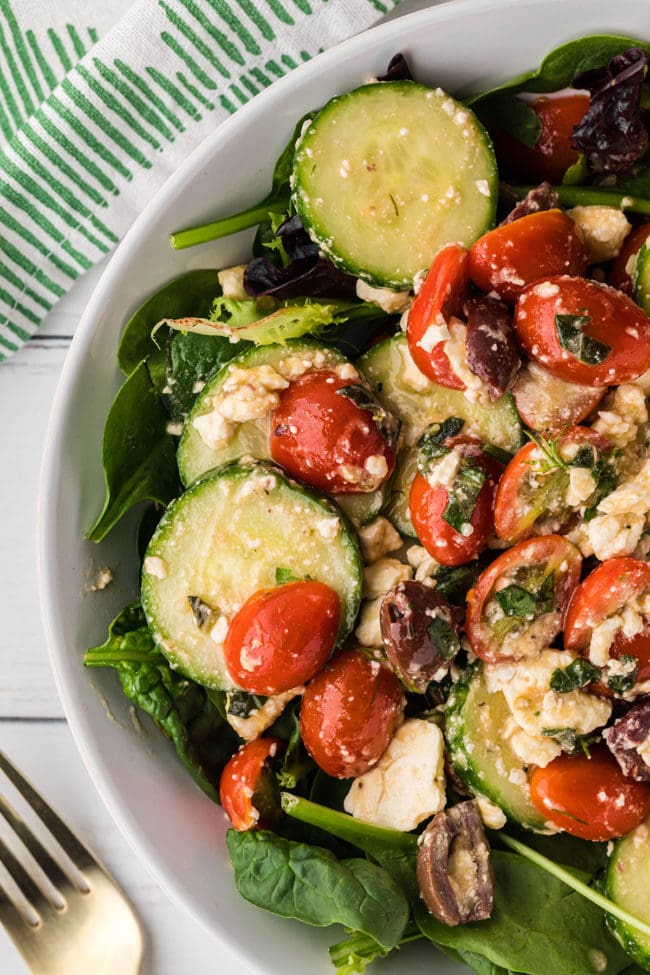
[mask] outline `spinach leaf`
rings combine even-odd
[[[402,891],[382,868],[363,859],[355,858],[340,861],[329,851],[323,848],[291,841],[265,831],[236,832],[230,829],[227,834],[227,844],[234,870],[237,889],[244,898],[257,906],[281,916],[295,918],[317,926],[327,926],[336,922],[370,936],[384,949],[391,949],[399,943],[409,918],[408,904]]]
[[[285,213],[289,207],[291,195],[289,181],[292,170],[296,143],[300,136],[304,124],[315,113],[308,113],[299,120],[275,165],[270,192],[259,202],[248,208],[235,214],[210,223],[175,232],[170,235],[170,245],[175,249],[181,249],[234,234],[242,230],[255,226],[268,219],[270,214]]]
[[[227,338],[219,336],[208,336],[176,331],[167,347],[167,366],[165,374],[165,389],[169,391],[163,394],[173,420],[184,421],[191,409],[198,394],[197,387],[207,382],[224,365],[236,355],[244,351],[246,343],[233,344]],[[158,387],[159,394],[162,388]]]
[[[144,303],[135,311],[124,328],[118,349],[118,363],[121,370],[128,376],[136,369],[141,360],[155,352],[157,347],[151,336],[152,331],[157,322],[166,317],[176,318],[207,315],[214,299],[220,292],[217,271],[213,268],[186,272],[165,285],[146,299]]]
[[[540,118],[527,103],[512,95],[495,95],[479,107],[479,118],[487,124],[488,128],[496,126],[509,134],[531,149],[536,145],[542,130],[542,124]]]
[[[629,958],[607,932],[602,910],[572,891],[563,883],[521,857],[493,849],[492,855],[495,883],[495,905],[492,918],[488,921],[451,928],[443,925],[430,915],[419,899],[412,905],[416,921],[425,935],[436,944],[446,946],[463,953],[474,953],[506,971],[524,972],[528,975],[581,975],[594,969],[594,951],[601,951],[607,963],[603,971],[608,975],[616,975],[629,967]]]
[[[586,659],[578,657],[565,667],[556,669],[553,673],[550,680],[550,688],[560,693],[568,693],[599,679],[600,675],[600,670]]]
[[[140,605],[135,603],[126,607],[110,625],[108,637],[104,645],[86,650],[84,665],[91,667],[111,666],[116,669],[126,697],[153,718],[157,726],[173,742],[178,756],[197,783],[211,799],[218,802],[218,782],[223,767],[237,747],[237,737],[225,722],[204,688],[173,670],[154,642]]]
[[[453,485],[448,491],[447,503],[441,515],[442,519],[458,532],[462,534],[465,528],[469,523],[474,512],[479,494],[487,478],[487,473],[483,468],[464,459],[454,479]]]
[[[591,320],[590,316],[563,314],[555,314],[555,321],[556,330],[560,345],[572,354],[582,362],[589,365],[597,365],[602,363],[612,351],[612,347],[585,334],[583,330]]]
[[[146,362],[142,361],[118,391],[105,422],[102,447],[102,458],[106,488],[106,497],[101,513],[87,535],[89,540],[99,542],[131,507],[141,501],[150,500],[166,505],[175,497],[180,489],[174,441],[167,431],[168,417],[152,383]]]
[[[299,718],[295,710],[292,710],[290,717],[292,725],[291,733],[286,746],[281,768],[278,774],[278,783],[281,789],[295,789],[301,781],[315,769],[315,764],[308,755],[302,743]]]
[[[570,86],[576,76],[588,70],[604,66],[615,56],[622,53],[631,47],[638,47],[650,54],[650,45],[636,39],[623,36],[609,35],[590,35],[561,45],[549,52],[543,60],[538,68],[525,72],[506,82],[489,90],[473,96],[467,100],[468,104],[475,105],[498,94],[513,93],[523,91],[534,93],[554,92]]]

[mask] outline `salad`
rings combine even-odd
[[[145,501],[136,544],[142,565],[140,597],[112,622],[106,642],[85,652],[86,666],[115,668],[125,696],[155,720],[197,783],[229,818],[228,847],[240,895],[261,908],[317,926],[342,924],[347,935],[329,950],[337,973],[351,975],[408,941],[423,939],[481,975],[575,975],[650,972],[650,192],[646,73],[650,44],[624,37],[591,36],[552,50],[537,69],[463,102],[413,79],[403,55],[394,57],[386,72],[301,118],[275,167],[270,195],[244,213],[171,235],[177,248],[256,226],[251,257],[241,266],[187,272],[150,297],[126,324],[117,354],[125,379],[107,417],[103,438],[106,502],[88,537],[99,543],[129,509]]]

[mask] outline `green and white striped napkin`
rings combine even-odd
[[[142,207],[195,146],[219,123],[263,88],[321,50],[368,27],[395,6],[400,0],[151,0],[90,2],[83,0],[0,0],[0,362],[27,341],[50,309],[76,279],[115,247]],[[122,16],[111,26],[110,13]]]

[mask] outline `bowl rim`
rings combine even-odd
[[[519,9],[540,6],[541,0],[443,0],[437,5],[403,14],[394,13],[390,19],[352,36],[305,62],[258,94],[203,139],[157,191],[135,220],[114,252],[95,287],[76,329],[59,377],[46,430],[38,485],[36,526],[37,548],[37,580],[41,616],[49,660],[57,690],[72,736],[92,783],[121,833],[151,875],[172,901],[189,913],[206,931],[223,942],[231,953],[257,975],[268,975],[268,970],[260,967],[259,958],[240,942],[232,940],[217,911],[200,912],[187,902],[166,865],[150,849],[145,831],[134,820],[125,801],[111,788],[99,744],[89,732],[83,704],[66,678],[70,655],[58,622],[60,613],[57,598],[56,551],[52,527],[56,520],[56,495],[48,490],[48,485],[58,482],[66,416],[72,404],[73,381],[89,352],[102,304],[113,289],[113,283],[147,237],[150,224],[182,185],[196,178],[222,140],[234,140],[267,105],[280,100],[304,79],[316,76],[331,62],[367,53],[373,43],[413,29],[413,24],[425,31],[440,23],[467,18],[478,12],[503,11],[515,6]],[[566,0],[543,0],[546,10],[562,5]]]

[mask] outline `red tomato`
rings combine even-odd
[[[441,564],[450,566],[461,565],[475,558],[484,547],[493,528],[493,504],[497,480],[501,467],[485,455],[478,444],[465,441],[461,438],[454,438],[447,442],[448,446],[457,448],[464,457],[469,457],[487,472],[488,477],[480,489],[469,523],[472,530],[467,536],[457,530],[442,518],[449,498],[449,489],[442,484],[432,487],[424,476],[418,473],[415,477],[410,490],[409,509],[413,526],[419,539],[428,552]]]
[[[560,274],[581,275],[586,269],[586,259],[583,245],[573,220],[560,210],[555,209],[527,215],[490,231],[473,244],[469,252],[469,277],[485,292],[496,291],[502,299],[513,302],[528,284],[543,277]]]
[[[650,235],[650,223],[644,223],[632,229],[623,244],[619,253],[612,262],[609,272],[608,279],[610,284],[632,297],[634,289],[632,279],[627,268],[629,259],[636,255]]]
[[[581,505],[570,507],[566,501],[566,495],[569,484],[569,471],[559,466],[546,470],[549,463],[538,443],[530,442],[518,451],[507,466],[499,482],[496,495],[494,513],[495,528],[498,536],[508,542],[513,543],[529,536],[561,531]],[[566,431],[557,441],[557,448],[563,458],[567,449],[574,445],[590,445],[594,448],[592,454],[594,464],[599,460],[601,455],[612,446],[608,439],[589,428],[576,426]],[[597,487],[594,480],[593,491]]]
[[[242,688],[250,693],[264,695],[280,694],[306,682],[323,667],[334,647],[339,627],[340,603],[338,594],[320,581],[296,581],[254,593],[236,614],[230,624],[224,645],[225,662],[232,679]]]
[[[510,172],[529,182],[549,181],[556,184],[561,183],[566,170],[578,160],[578,153],[570,143],[574,126],[580,122],[589,105],[589,95],[575,94],[540,96],[526,102],[539,118],[542,124],[542,130],[535,146],[530,148],[504,131],[493,132],[500,165]]]
[[[650,368],[650,318],[626,296],[611,287],[578,277],[556,276],[530,285],[522,292],[515,307],[514,324],[521,345],[528,356],[552,374],[566,381],[597,387],[607,386],[632,381]],[[591,360],[587,362],[560,344],[557,317],[566,316],[563,327],[575,329],[586,336],[586,342],[594,339],[599,346],[587,350],[583,344],[582,358]]]
[[[255,794],[259,789],[268,759],[274,757],[283,743],[277,738],[259,738],[242,746],[228,762],[223,770],[220,781],[220,798],[222,806],[235,829],[241,831],[256,828],[266,828],[269,824],[263,815],[263,811],[255,806],[256,798]]]
[[[386,749],[400,721],[405,701],[400,683],[394,673],[385,664],[370,659],[359,650],[350,650],[339,655],[329,662],[308,685],[303,696],[300,718],[300,730],[305,747],[319,767],[329,775],[338,778],[357,777],[373,767]]]
[[[579,550],[565,538],[558,535],[545,535],[523,541],[498,556],[479,577],[475,588],[468,591],[465,630],[474,653],[489,664],[536,656],[540,650],[550,645],[561,629],[568,602],[579,580],[582,560]],[[535,595],[552,573],[553,576],[552,610],[535,615],[532,620],[529,614],[519,618],[513,614],[510,618],[499,606],[494,594],[513,584]],[[509,648],[504,641],[512,632],[514,644]]]
[[[650,587],[650,563],[629,557],[616,557],[608,560],[599,565],[575,590],[567,612],[564,634],[564,646],[569,650],[587,655],[593,629],[606,618],[619,612],[632,599]],[[650,620],[647,620],[644,629],[633,637],[626,637],[619,630],[609,650],[610,657],[617,659],[626,654],[637,658],[639,665],[637,683],[650,679]]]
[[[395,464],[395,456],[391,440],[394,421],[372,398],[364,386],[341,378],[334,372],[323,370],[309,372],[295,380],[279,394],[279,404],[270,416],[270,450],[272,458],[293,476],[323,491],[339,493],[361,493],[374,490],[390,476]],[[358,398],[346,394],[341,390],[351,390]],[[360,400],[365,404],[367,398],[367,408],[358,404]]]
[[[596,407],[605,394],[606,388],[595,388],[566,382],[552,375],[536,363],[527,361],[520,371],[512,391],[518,412],[525,424],[535,431],[556,433],[587,418]]]
[[[605,747],[591,748],[591,757],[581,754],[574,756],[561,755],[544,768],[534,768],[530,780],[531,797],[534,804],[547,820],[572,835],[587,840],[602,842],[625,835],[642,822],[650,812],[650,784],[641,783],[625,778],[616,760]]]
[[[451,317],[460,313],[468,284],[468,251],[458,244],[449,244],[436,256],[426,277],[408,312],[407,327],[407,337],[410,353],[415,363],[422,373],[434,381],[448,388],[463,390],[465,385],[452,368],[444,348],[445,340],[436,342],[430,347],[425,338],[429,326],[437,327],[448,323]]]

